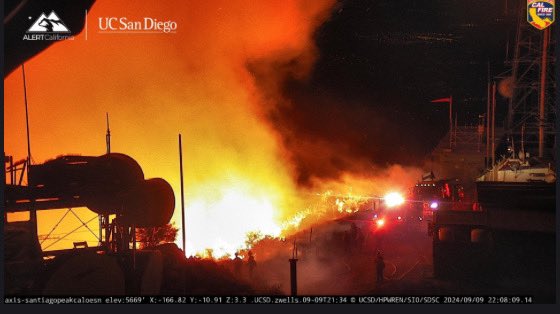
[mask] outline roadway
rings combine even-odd
[[[427,233],[427,227],[425,221],[399,222],[395,220],[388,222],[380,229],[371,224],[361,224],[360,230],[365,234],[363,244],[349,247],[343,239],[344,231],[350,232],[348,221],[329,222],[319,227],[315,227],[311,239],[305,231],[299,235],[298,276],[298,295],[398,295],[402,296],[413,295],[463,295],[474,296],[531,295],[537,303],[547,303],[554,302],[555,292],[555,274],[550,274],[550,278],[521,278],[509,277],[496,280],[485,280],[485,278],[466,278],[442,280],[433,277],[432,252],[432,239]],[[280,253],[279,257],[260,263],[260,279],[273,286],[283,294],[290,294],[289,265],[286,256]],[[375,263],[374,259],[377,250],[381,250],[385,259],[384,283],[376,284]],[[286,240],[286,247],[292,242]]]

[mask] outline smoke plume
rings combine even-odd
[[[177,148],[177,133],[182,133],[185,176],[187,255],[211,248],[215,257],[230,254],[244,245],[248,231],[276,236],[282,233],[282,223],[305,208],[305,193],[326,189],[368,185],[353,190],[371,194],[382,187],[387,178],[376,174],[386,165],[372,164],[373,157],[382,157],[385,146],[392,145],[398,128],[376,116],[376,112],[368,106],[330,97],[310,85],[314,66],[320,57],[314,38],[319,27],[328,20],[335,5],[333,0],[310,1],[298,0],[266,1],[137,1],[133,7],[126,1],[99,1],[95,3],[88,15],[88,39],[83,32],[75,40],[59,42],[26,63],[33,158],[38,163],[61,154],[102,155],[105,151],[105,112],[110,114],[113,151],[126,153],[138,161],[147,177],[162,177],[172,184],[177,200],[181,200]],[[20,140],[25,129],[20,72],[16,70],[5,79],[5,149],[15,156],[26,156],[25,141]],[[149,18],[177,23],[177,32],[164,34],[99,34],[99,21],[115,17],[135,21]],[[181,213],[178,201],[173,220],[179,223]],[[405,171],[399,182],[406,183],[403,177],[414,176],[413,172]],[[44,224],[39,232],[48,232],[52,224]],[[407,147],[400,146],[399,151],[406,155]],[[383,156],[386,161],[395,156]]]

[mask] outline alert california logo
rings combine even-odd
[[[34,19],[34,23],[29,27],[24,36],[22,40],[73,40],[74,37],[71,32],[62,20],[56,13],[53,9],[48,16],[43,11],[38,18]],[[33,20],[32,16],[27,17],[31,20]]]
[[[534,27],[540,30],[544,30],[554,22],[555,18],[555,0],[539,0],[541,1],[533,0],[527,0],[527,21]]]

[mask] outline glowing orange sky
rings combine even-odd
[[[133,5],[128,1],[109,1],[97,0],[88,15],[87,40],[84,31],[72,41],[58,42],[25,63],[33,162],[40,163],[62,154],[101,155],[105,152],[105,112],[110,114],[113,151],[125,153],[136,159],[143,168],[146,178],[162,177],[171,183],[175,191],[177,203],[174,220],[180,222],[178,150],[177,135],[182,132],[185,174],[186,200],[204,205],[205,200],[193,200],[196,196],[228,194],[227,188],[235,187],[257,197],[267,195],[266,201],[277,207],[288,208],[296,202],[290,166],[284,159],[277,137],[259,117],[257,108],[260,97],[245,66],[247,60],[280,56],[304,56],[303,73],[312,65],[316,53],[311,38],[312,30],[328,17],[332,1],[137,1]],[[19,159],[26,157],[25,118],[21,69],[17,69],[4,79],[5,153]],[[176,34],[99,34],[98,17],[126,17],[130,20],[141,19],[147,16],[163,21],[174,20],[178,26]],[[217,217],[199,217],[203,222]]]

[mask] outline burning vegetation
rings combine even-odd
[[[147,10],[159,19],[173,20],[177,26],[176,33],[164,35],[120,36],[90,32],[88,40],[60,42],[30,61],[26,68],[30,83],[30,120],[34,162],[41,162],[64,151],[95,155],[103,149],[103,142],[91,135],[100,133],[100,122],[108,110],[112,116],[113,150],[127,152],[142,164],[146,175],[162,177],[170,183],[178,201],[180,188],[178,169],[172,157],[177,154],[173,141],[178,131],[185,135],[186,256],[232,258],[235,252],[247,251],[259,241],[284,238],[311,225],[367,206],[371,199],[394,189],[403,189],[415,182],[420,171],[396,165],[381,167],[373,162],[385,140],[368,139],[365,133],[384,126],[381,121],[367,121],[374,113],[364,114],[350,105],[343,110],[322,98],[313,97],[306,85],[319,58],[315,35],[320,26],[328,20],[337,6],[333,0],[309,1],[292,0],[251,3],[240,1],[173,1],[166,5],[147,2],[132,8],[124,2],[97,1],[88,14],[88,19],[94,21],[125,11],[130,20],[140,19]],[[15,154],[25,155],[25,143],[19,140],[23,127],[21,84],[19,72],[15,71],[5,79],[6,92],[5,96],[6,148]],[[45,217],[38,233],[47,233],[58,218]],[[172,221],[179,225],[180,213],[177,206]],[[69,106],[76,99],[80,99],[80,106]],[[57,137],[57,145],[52,145],[52,137]],[[65,136],[70,129],[74,136]],[[62,81],[51,77],[66,77]],[[356,122],[360,127],[350,128]]]

